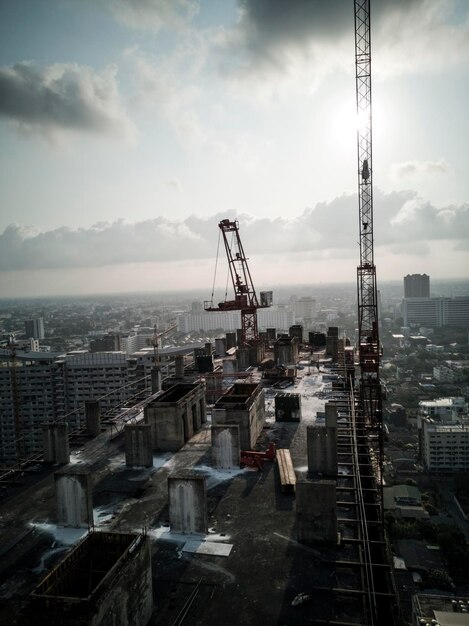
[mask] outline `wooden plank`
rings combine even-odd
[[[296,476],[291,459],[290,451],[287,449],[277,449],[276,454],[277,461],[279,469],[280,479],[282,491],[288,488],[289,489],[295,491],[296,481]]]

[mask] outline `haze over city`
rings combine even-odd
[[[68,0],[26,0],[0,4],[0,135],[0,284],[3,297],[205,288],[211,290],[220,219],[237,217],[256,285],[354,282],[358,251],[353,2],[280,1],[108,0],[99,3]],[[468,277],[469,158],[464,140],[469,134],[467,110],[469,75],[469,5],[461,0],[380,1],[372,6],[375,256],[378,280],[400,280],[405,273],[428,273],[435,279]]]

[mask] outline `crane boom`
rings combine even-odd
[[[365,420],[373,424],[381,420],[382,401],[379,373],[381,350],[379,339],[376,269],[374,262],[373,195],[372,178],[372,125],[371,56],[370,12],[370,0],[355,0],[355,53],[356,75],[357,136],[360,263],[357,270],[358,340],[359,362],[361,375],[360,384],[360,394]]]

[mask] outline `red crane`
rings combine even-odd
[[[213,305],[213,291],[211,301],[204,301],[204,307],[206,311],[230,311],[239,310],[241,314],[241,346],[255,345],[259,340],[257,317],[257,309],[272,306],[272,292],[261,292],[259,302],[253,283],[251,275],[239,233],[239,224],[237,220],[223,219],[218,225],[222,234],[229,266],[229,270],[234,291],[234,300],[226,300],[227,295],[225,292],[225,300],[216,306]]]

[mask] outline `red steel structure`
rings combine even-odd
[[[257,317],[257,309],[271,306],[271,292],[262,292],[260,302],[257,296],[253,283],[250,271],[239,233],[239,224],[237,220],[223,219],[218,225],[222,234],[228,261],[230,276],[234,291],[234,300],[227,300],[225,295],[225,301],[221,302],[217,306],[213,306],[213,292],[211,301],[204,302],[205,311],[228,311],[239,310],[241,314],[241,346],[256,345],[259,341]]]

